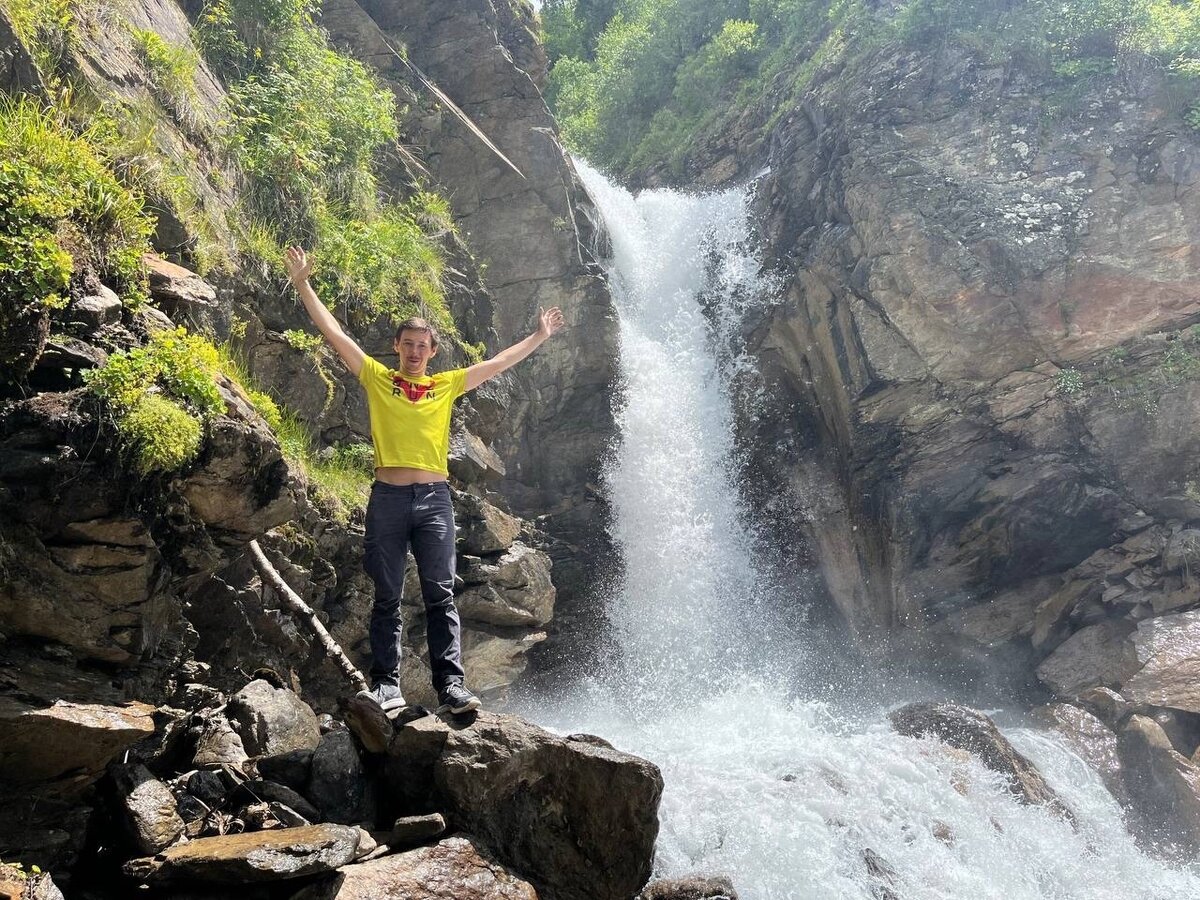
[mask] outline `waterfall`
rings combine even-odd
[[[891,731],[882,708],[850,710],[786,691],[781,675],[795,649],[776,641],[768,602],[770,572],[754,563],[753,512],[739,508],[730,396],[717,363],[747,303],[761,302],[765,291],[749,244],[747,195],[738,190],[703,196],[651,190],[635,198],[582,163],[580,174],[604,217],[613,243],[610,277],[621,320],[622,407],[619,412],[620,443],[606,479],[625,576],[607,598],[621,653],[610,674],[585,682],[575,698],[527,698],[519,710],[562,732],[589,731],[660,765],[665,782],[656,865],[657,875],[728,874],[744,900],[868,900],[888,895],[906,900],[964,898],[1115,900],[1200,897],[1200,872],[1170,866],[1141,853],[1124,827],[1121,810],[1095,774],[1055,736],[994,711],[1008,738],[1035,763],[1078,818],[1076,827],[1041,808],[1018,804],[999,775],[931,740],[906,739]]]

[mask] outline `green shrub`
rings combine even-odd
[[[29,96],[13,99],[0,97],[0,320],[28,303],[62,304],[71,274],[84,265],[92,265],[101,279],[115,285],[129,304],[144,301],[147,289],[142,257],[148,250],[154,222],[144,211],[142,199],[124,187],[96,155],[90,133],[72,134],[60,112],[44,110]]]
[[[224,409],[224,404],[213,378],[220,365],[219,351],[205,339],[179,328],[154,334],[145,346],[111,355],[104,366],[88,374],[88,384],[92,391],[106,402],[113,414],[121,444],[140,473],[177,470],[195,457],[200,447],[204,423]]]

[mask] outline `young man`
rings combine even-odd
[[[284,254],[287,271],[311,320],[366,390],[375,455],[375,478],[366,514],[364,567],[376,586],[369,633],[372,655],[371,690],[359,692],[389,711],[405,706],[399,683],[402,628],[400,610],[407,551],[411,543],[427,614],[427,635],[433,683],[439,697],[439,712],[463,713],[479,708],[480,701],[464,686],[459,619],[453,598],[455,567],[455,529],[449,488],[447,463],[451,409],[456,398],[524,359],[564,325],[560,309],[540,310],[538,331],[488,360],[469,367],[428,375],[426,369],[438,348],[438,333],[425,319],[411,318],[400,324],[393,343],[400,367],[389,369],[362,351],[318,298],[308,281],[312,268],[303,250],[293,246]]]

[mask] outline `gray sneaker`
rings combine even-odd
[[[356,696],[376,703],[386,712],[403,708],[407,705],[399,687],[391,684],[378,683],[369,690],[360,690]]]
[[[442,688],[439,692],[439,704],[438,713],[449,712],[456,715],[475,710],[480,707],[480,701],[474,694],[460,684],[452,683]]]

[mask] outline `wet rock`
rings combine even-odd
[[[1135,821],[1134,834],[1151,845],[1174,845],[1190,858],[1200,851],[1200,769],[1175,750],[1163,729],[1150,718],[1133,714],[1119,736],[1118,749],[1125,773],[1127,788]]]
[[[457,492],[455,496],[456,521],[460,523],[458,541],[462,552],[476,555],[493,553],[505,550],[513,544],[521,530],[521,522],[486,501],[467,493]]]
[[[344,825],[326,824],[294,828],[203,838],[173,847],[156,856],[134,860],[127,864],[126,871],[131,877],[157,884],[187,879],[225,884],[235,884],[285,880],[332,871],[353,861],[358,845],[358,830]]]
[[[654,764],[617,751],[557,737],[519,719],[484,712],[470,722],[429,716],[397,728],[385,769],[388,785],[402,802],[446,810],[452,823],[484,840],[500,860],[566,900],[629,900],[650,876],[662,779]]]
[[[537,900],[538,892],[528,883],[494,860],[477,840],[465,836],[449,838],[435,845],[348,866],[340,870],[337,878],[305,888],[292,900],[377,900],[384,897],[394,897],[406,900],[509,900]]]
[[[320,741],[320,731],[316,715],[293,691],[271,686],[268,682],[260,679],[251,682],[231,698],[226,713],[230,720],[237,723],[246,751],[251,755],[275,755],[295,750],[315,750]]]
[[[1116,733],[1099,718],[1086,710],[1074,705],[1065,703],[1053,703],[1040,708],[1036,712],[1041,719],[1061,736],[1074,751],[1095,771],[1099,774],[1109,792],[1120,802],[1127,803],[1125,777],[1118,750],[1118,739]]]
[[[1133,637],[1133,643],[1140,668],[1124,682],[1121,688],[1123,694],[1133,702],[1200,713],[1200,610],[1144,620],[1139,623]]]
[[[257,772],[264,779],[276,782],[298,790],[303,790],[310,777],[314,750],[302,749],[260,758],[256,763]]]
[[[695,876],[686,878],[670,879],[660,879],[650,883],[638,896],[636,900],[738,900],[738,896],[730,879],[724,876],[704,877]]]
[[[1117,687],[1138,669],[1133,643],[1128,638],[1137,626],[1125,620],[1117,619],[1086,627],[1073,634],[1037,667],[1037,677],[1060,696],[1072,696],[1086,689],[1099,686]]]
[[[59,701],[47,708],[38,709],[8,698],[0,698],[0,779],[12,785],[24,786],[38,784],[40,791],[63,796],[77,793],[97,778],[120,751],[153,734],[155,727],[152,707],[137,702],[121,707]]]
[[[153,855],[168,847],[178,839],[184,830],[184,823],[176,809],[176,799],[168,787],[156,778],[141,763],[112,767],[111,774],[117,801],[117,812],[135,848],[140,854]]]
[[[549,556],[520,543],[515,543],[498,558],[470,562],[461,574],[467,583],[482,582],[457,593],[456,604],[464,620],[503,626],[539,626],[548,623],[553,616],[556,591],[551,581]]]
[[[892,712],[888,717],[897,732],[910,737],[933,736],[954,748],[971,753],[986,767],[1005,776],[1009,781],[1009,790],[1025,803],[1045,806],[1057,814],[1073,821],[1073,816],[1033,764],[1009,743],[989,717],[969,708],[950,703],[913,703]]]
[[[312,755],[310,780],[305,794],[319,808],[323,821],[351,824],[373,820],[375,812],[374,794],[369,790],[364,770],[354,739],[348,731],[338,731],[322,736],[319,745]]]

